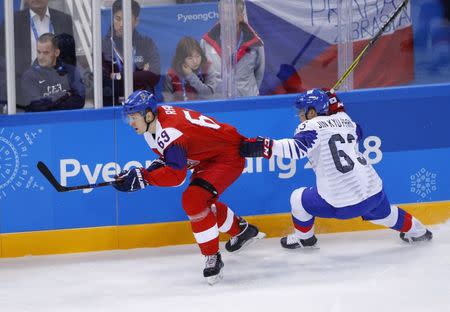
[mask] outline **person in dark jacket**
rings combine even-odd
[[[83,108],[85,99],[85,89],[78,71],[74,66],[64,63],[58,59],[60,52],[58,45],[57,39],[52,33],[47,33],[40,36],[37,43],[37,58],[31,67],[23,74],[21,83],[24,100],[24,110],[30,112],[59,110]]]
[[[59,34],[64,33],[73,36],[73,24],[71,16],[48,7],[49,0],[26,0],[27,8],[17,12],[14,15],[14,30],[15,44],[16,84],[16,93],[17,103],[22,104],[22,98],[20,90],[20,84],[22,75],[33,63],[36,58],[36,51],[37,41],[40,35],[47,33]],[[3,25],[0,31],[0,56],[5,57],[5,30]]]
[[[124,63],[123,50],[123,23],[122,4],[121,0],[116,0],[113,4],[112,8],[113,18],[113,25],[102,42],[103,60],[103,106],[109,106],[115,104],[119,104],[123,99],[124,95],[123,70]],[[132,38],[133,50],[134,72],[133,76],[134,80],[134,90],[140,89],[154,92],[154,89],[160,78],[160,58],[157,46],[151,38],[140,34],[136,29],[139,20],[140,6],[136,1],[132,0],[132,25],[133,31]]]

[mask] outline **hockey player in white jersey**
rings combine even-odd
[[[295,232],[281,239],[281,246],[291,249],[303,247],[312,247],[316,245],[317,239],[314,234],[314,217],[342,219],[360,217],[364,220],[399,231],[401,239],[410,243],[432,239],[432,233],[424,227],[422,223],[410,214],[397,206],[391,205],[383,189],[382,181],[374,169],[358,150],[358,143],[362,135],[361,129],[346,113],[341,102],[337,98],[335,94],[318,89],[314,89],[300,94],[297,98],[295,104],[298,110],[301,121],[292,139],[273,140],[268,138],[255,138],[244,141],[241,146],[241,155],[245,157],[262,157],[269,158],[274,155],[285,158],[296,159],[307,157],[316,175],[316,186],[297,188],[291,195],[290,201]]]

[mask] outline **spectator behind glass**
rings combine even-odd
[[[207,99],[213,97],[215,88],[219,78],[218,73],[213,70],[198,42],[193,37],[184,37],[179,42],[177,46],[175,55],[172,62],[172,68],[169,69],[165,79],[163,96],[165,101],[183,101],[199,99]]]
[[[122,101],[124,96],[123,69],[123,21],[122,4],[120,0],[116,0],[113,4],[112,8],[113,18],[113,23],[112,27],[102,42],[103,60],[103,96],[104,106],[109,106]],[[154,89],[160,78],[160,57],[157,47],[151,38],[140,34],[136,29],[139,21],[140,6],[136,1],[132,0],[132,26],[133,32],[132,36],[134,67],[134,90],[143,89],[154,93]]]
[[[49,0],[26,0],[26,4],[30,7],[14,13],[14,20],[15,52],[16,76],[16,100],[19,105],[24,103],[20,90],[20,84],[22,75],[30,66],[36,58],[36,43],[40,35],[47,33],[52,33],[57,34],[66,33],[73,36],[73,24],[71,16],[48,7]],[[5,30],[3,25],[0,32],[0,55],[5,59],[5,36]]]
[[[57,40],[54,35],[50,33],[46,33],[39,37],[37,44],[37,58],[31,67],[23,74],[22,81],[22,91],[26,105],[24,109],[28,112],[59,110],[83,108],[85,99],[85,89],[78,71],[76,67],[64,63],[58,59],[60,53]]]
[[[259,95],[259,88],[263,79],[265,67],[265,55],[263,43],[256,33],[245,20],[245,5],[243,0],[236,0],[237,36],[236,66],[235,75],[238,96],[255,96]],[[200,44],[205,52],[207,59],[212,62],[213,69],[221,74],[221,52],[220,23],[217,23],[209,32],[205,34],[200,42]]]

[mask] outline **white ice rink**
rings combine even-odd
[[[395,232],[387,230],[336,234],[318,235],[320,250],[283,250],[279,244],[279,239],[265,239],[237,255],[222,251],[225,264],[223,281],[210,287],[202,277],[203,259],[195,245],[148,249],[139,249],[64,255],[0,259],[0,311],[8,312],[43,311],[49,312],[58,311],[146,311],[150,312],[193,311],[226,311],[230,312],[251,311],[347,312],[354,311],[382,311],[411,312],[450,311],[450,223],[432,227],[434,238],[432,242],[413,246],[403,243]]]

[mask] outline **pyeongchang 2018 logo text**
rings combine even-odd
[[[209,11],[209,12],[202,13],[188,14],[178,13],[177,16],[177,21],[180,22],[186,23],[191,22],[196,22],[198,21],[207,22],[211,20],[218,20],[219,16],[218,12],[213,11]]]

